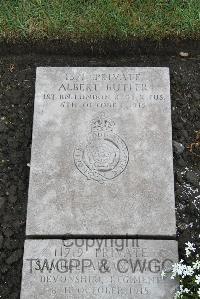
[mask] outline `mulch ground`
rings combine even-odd
[[[184,242],[193,240],[198,245],[199,241],[200,225],[200,123],[200,56],[184,58],[178,56],[139,56],[110,58],[106,57],[98,58],[40,55],[17,55],[0,56],[0,174],[0,298],[7,299],[19,298],[20,290],[23,249],[25,234],[26,214],[28,191],[29,169],[28,164],[30,160],[34,97],[35,71],[37,66],[165,66],[169,66],[171,75],[172,121],[173,130],[175,187],[177,226],[177,237],[179,241],[179,248],[180,258],[184,253]]]

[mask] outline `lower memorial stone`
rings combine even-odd
[[[161,298],[168,299],[173,298],[176,286],[176,282],[167,278],[162,279],[161,274],[162,270],[169,271],[171,264],[177,261],[177,242],[172,240],[147,240],[125,239],[72,239],[63,241],[56,239],[49,240],[26,240],[25,245],[22,284],[21,299],[45,299],[54,298],[58,299],[73,298],[79,299],[108,298],[132,298],[137,299],[141,298],[156,299]]]

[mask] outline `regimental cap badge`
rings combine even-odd
[[[115,122],[105,116],[104,111],[93,118],[90,124],[91,129],[87,143],[79,146],[75,148],[74,153],[74,161],[76,166],[82,174],[90,180],[92,179],[101,183],[113,179],[121,174],[125,169],[128,163],[129,156],[128,149],[124,141],[114,131]]]
[[[110,120],[109,118],[105,117],[105,113],[101,113],[95,118],[91,121],[91,128],[92,134],[98,136],[96,137],[100,137],[104,135],[105,133],[112,132],[115,125],[114,121]]]

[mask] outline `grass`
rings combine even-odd
[[[70,39],[76,41],[86,39],[92,40],[109,39],[115,38],[119,40],[148,38],[157,40],[171,38],[186,38],[199,39],[200,35],[200,0],[116,0],[0,0],[0,40],[4,40],[13,41],[17,40],[64,39]]]

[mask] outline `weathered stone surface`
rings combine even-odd
[[[176,286],[176,281],[172,280],[168,277],[161,279],[161,270],[165,270],[169,271],[171,264],[177,261],[177,242],[169,240],[142,240],[120,239],[85,239],[69,240],[65,241],[53,240],[27,240],[25,245],[21,297],[21,299],[48,299],[53,298],[60,299],[69,298],[84,299],[105,298],[109,299],[113,298],[140,299],[169,299],[173,298],[173,294]]]
[[[73,67],[57,68],[37,68],[33,137],[27,225],[27,235],[62,235],[66,233],[88,235],[123,234],[136,235],[175,235],[175,222],[172,155],[171,116],[169,79],[169,68],[77,68]]]

